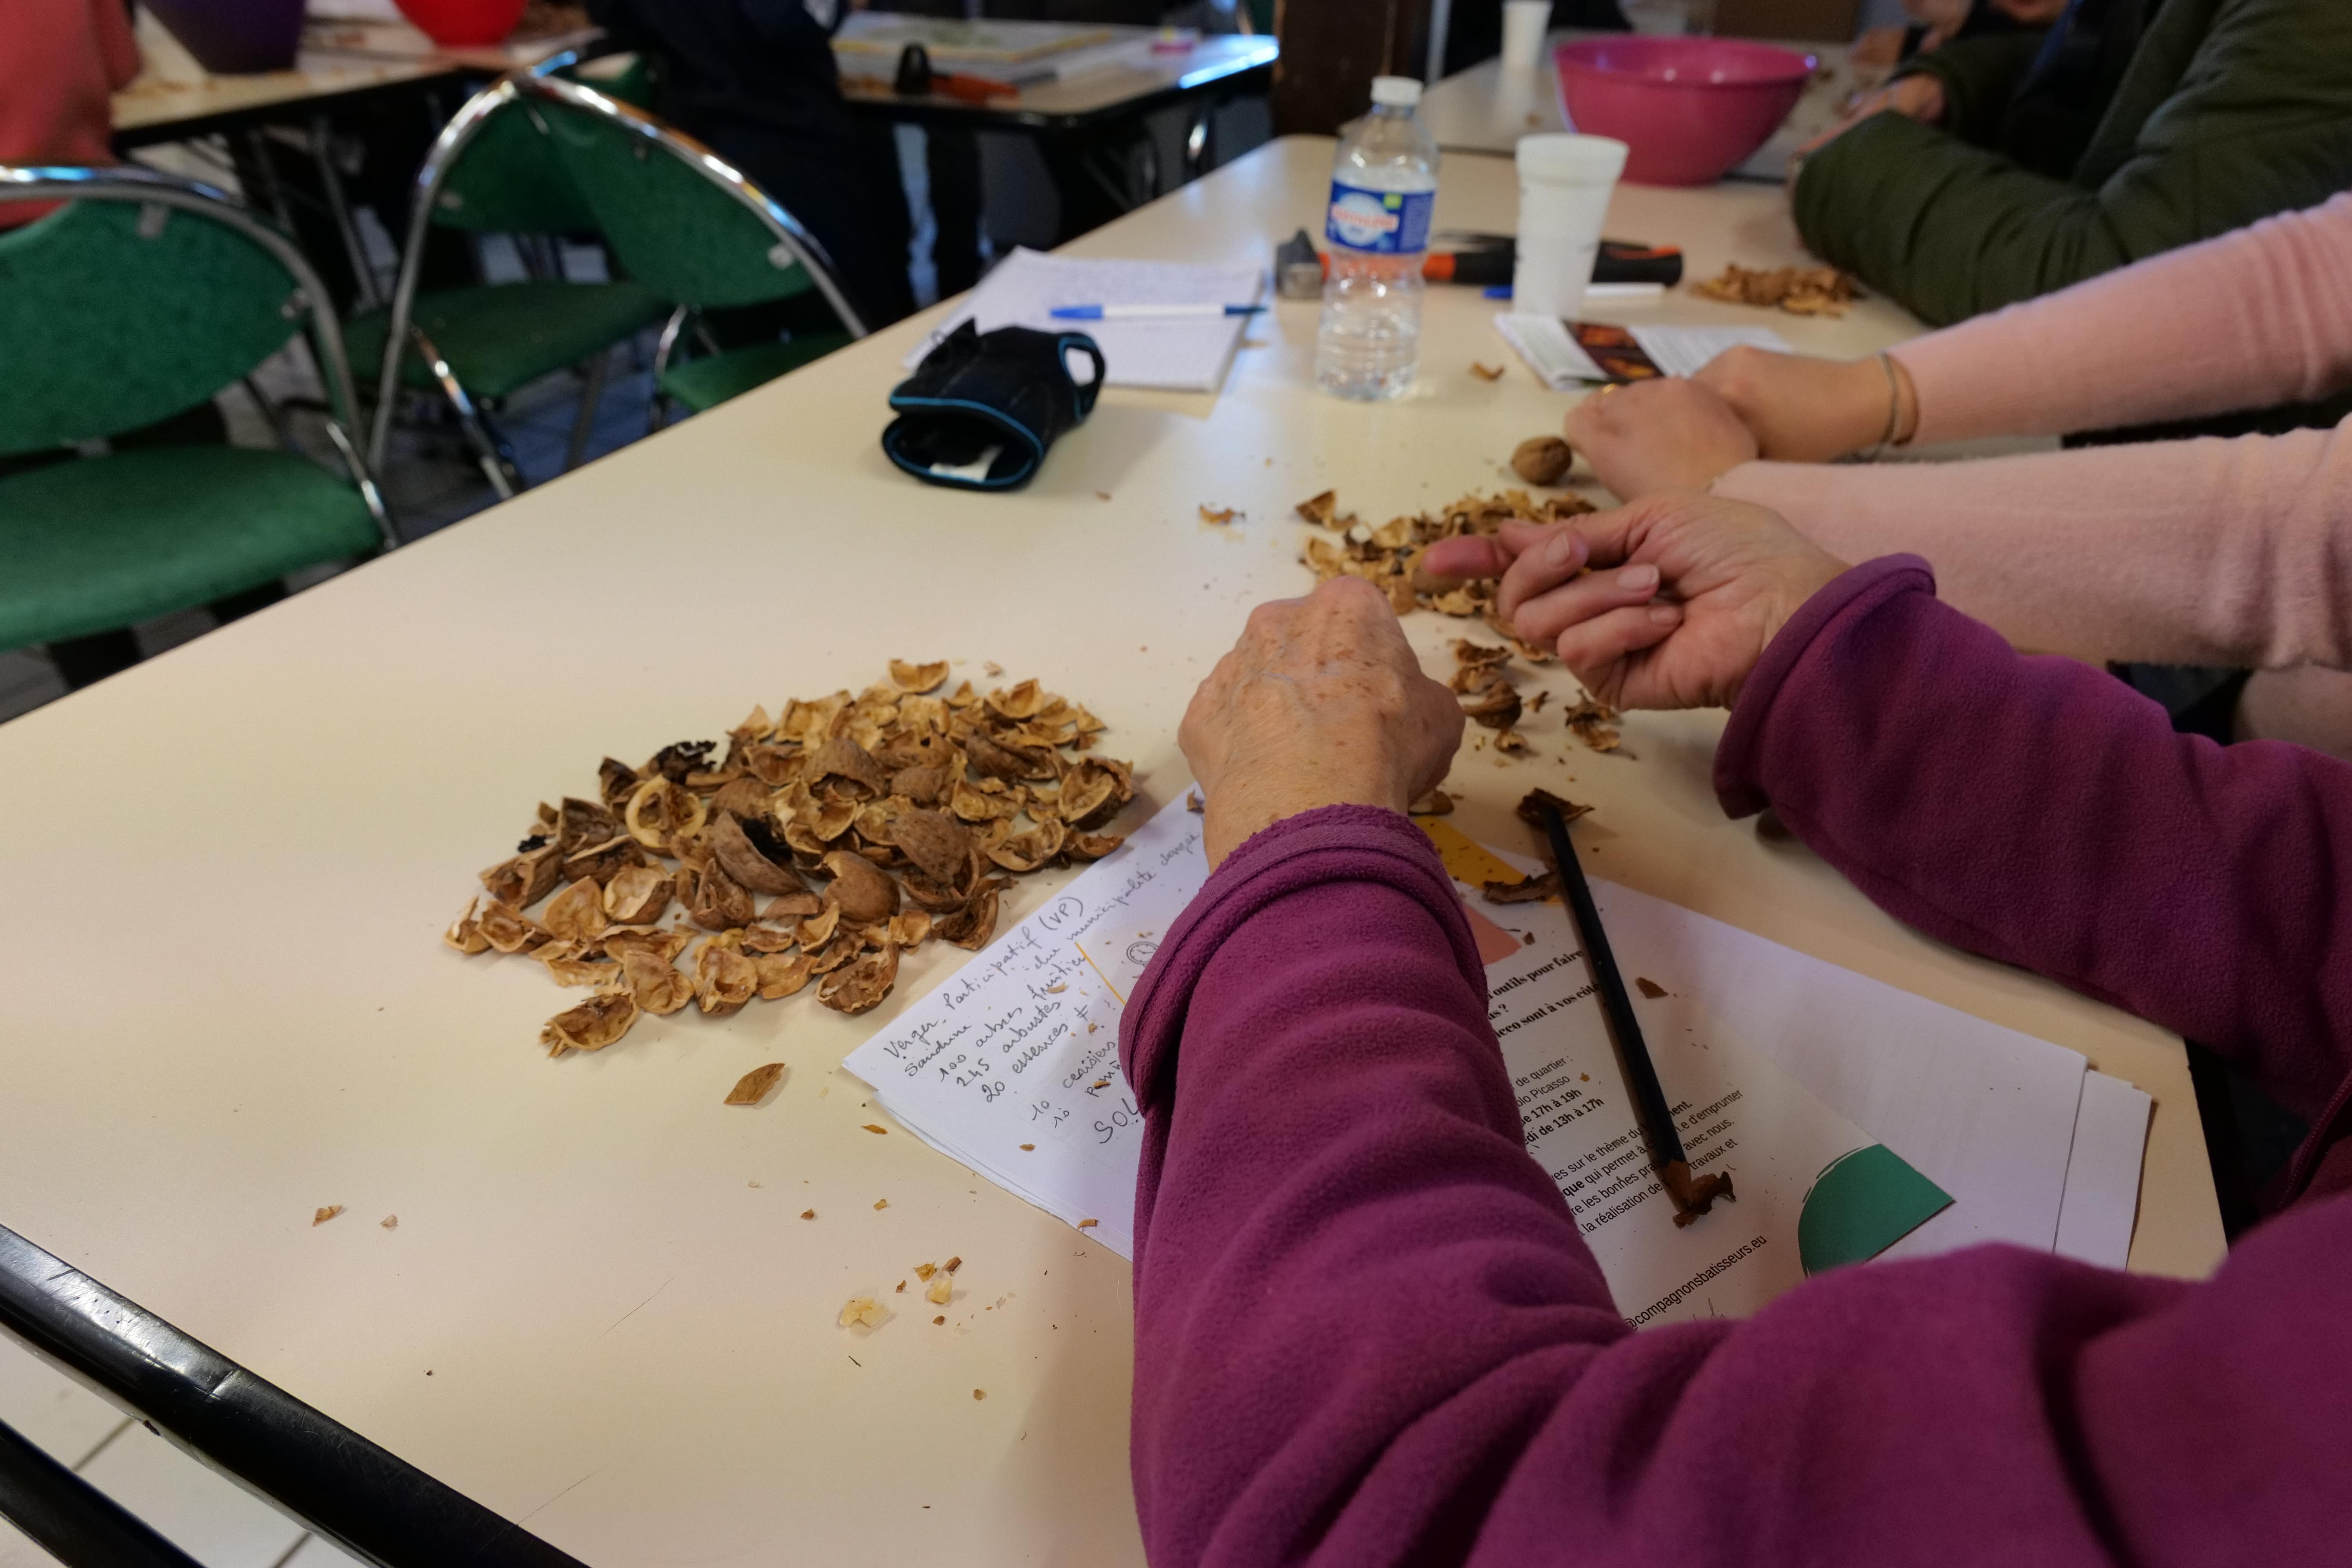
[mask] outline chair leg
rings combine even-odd
[[[562,471],[569,472],[580,466],[584,456],[600,406],[612,353],[606,348],[590,358],[578,411],[568,446]]]
[[[50,642],[46,650],[69,690],[79,690],[140,663],[142,655],[132,632],[128,627]]]

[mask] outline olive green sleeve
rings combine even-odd
[[[1889,113],[1873,116],[1807,161],[1791,195],[1798,230],[1812,250],[1938,326],[2056,289],[2138,258],[2236,228],[2274,213],[2315,205],[2352,184],[2352,6],[2340,0],[2225,0],[2171,86],[2129,132],[2129,150],[2087,185],[2042,177],[1942,131]],[[2127,80],[2116,111],[2137,94]]]

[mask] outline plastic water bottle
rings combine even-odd
[[[1372,80],[1370,114],[1344,127],[1335,160],[1326,226],[1330,256],[1318,338],[1317,383],[1324,390],[1347,399],[1370,400],[1402,397],[1414,382],[1424,286],[1422,272],[1437,181],[1439,153],[1434,141],[1413,115],[1423,88],[1412,79],[1381,76]]]

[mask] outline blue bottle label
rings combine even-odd
[[[1332,244],[1358,251],[1377,254],[1415,254],[1427,249],[1434,192],[1382,192],[1354,186],[1337,179],[1332,182],[1327,221],[1327,237]]]

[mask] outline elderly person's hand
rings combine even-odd
[[[1759,455],[1758,442],[1734,408],[1705,385],[1679,378],[1637,382],[1588,395],[1570,410],[1563,427],[1570,443],[1587,458],[1604,485],[1620,499],[1629,500],[1663,490],[1703,489],[1722,473]]]
[[[1465,723],[1458,701],[1445,688],[1423,675],[1385,596],[1361,579],[1339,576],[1303,598],[1267,602],[1252,612],[1242,637],[1196,691],[1180,729],[1179,742],[1205,796],[1205,847],[1213,867],[1258,830],[1289,816],[1325,805],[1359,803],[1400,811],[1443,779],[1460,742]]]
[[[1898,443],[1908,439],[1919,422],[1916,391],[1899,359],[1871,357],[1848,363],[1738,345],[1717,355],[1692,379],[1721,399],[1753,436],[1762,458],[1778,461],[1823,462],[1871,446],[1891,436]]]
[[[1749,504],[1688,493],[1669,493],[1557,525],[1506,524],[1498,536],[1452,539],[1431,545],[1423,563],[1428,573],[1453,577],[1501,576],[1497,610],[1527,641],[1550,645],[1590,692],[1612,705],[1632,708],[1729,706],[1772,637],[1811,595],[1847,569],[1845,564],[1805,540],[1774,511]]]

